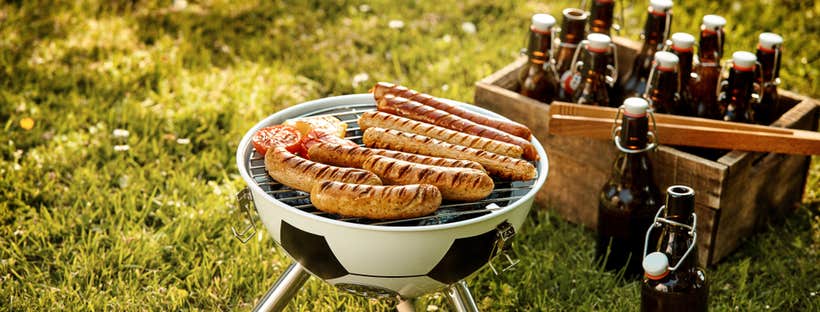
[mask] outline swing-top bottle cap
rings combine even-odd
[[[674,3],[670,0],[651,0],[649,5],[650,9],[654,12],[662,13],[666,12],[672,8]]]
[[[732,57],[734,66],[735,69],[743,71],[751,71],[753,70],[757,60],[756,55],[746,51],[738,51],[733,53]]]
[[[725,26],[727,22],[726,19],[719,15],[715,15],[709,14],[711,15],[705,15],[702,20],[702,24],[705,28],[709,30],[716,31]]]
[[[764,32],[759,35],[759,43],[760,47],[765,49],[772,50],[779,46],[783,44],[783,38],[779,35],[774,33],[768,32]]]
[[[649,107],[649,103],[645,99],[638,97],[631,97],[624,100],[624,114],[631,117],[641,117],[645,116],[647,111]]]
[[[675,68],[679,62],[678,56],[672,53],[664,51],[659,51],[655,53],[654,58],[659,70],[671,70]]]
[[[668,257],[664,253],[660,252],[653,252],[647,255],[646,255],[642,263],[643,268],[645,272],[645,276],[650,279],[656,280],[664,277],[668,274],[669,264]]]
[[[672,42],[675,49],[680,49],[684,50],[692,48],[695,42],[695,37],[690,34],[682,32],[677,32],[679,33],[674,33],[671,37]]]
[[[587,39],[589,43],[589,50],[596,52],[606,52],[609,48],[611,42],[611,38],[605,34],[595,33],[587,35]]]
[[[535,30],[541,32],[550,32],[552,27],[556,24],[556,19],[552,15],[548,14],[538,13],[540,14],[534,14],[531,19],[531,27]]]

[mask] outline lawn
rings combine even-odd
[[[291,3],[259,1],[112,1],[84,2],[16,1],[0,4],[0,228],[0,310],[208,310],[249,310],[290,262],[261,226],[256,238],[244,245],[232,237],[230,227],[239,220],[232,196],[245,186],[233,161],[238,140],[255,122],[287,106],[327,96],[365,92],[377,80],[397,82],[437,96],[472,102],[475,82],[514,60],[525,43],[529,16],[537,11],[559,15],[562,8],[578,1],[407,1],[295,1]],[[513,249],[522,261],[515,270],[496,276],[486,269],[467,279],[481,309],[488,311],[531,310],[637,311],[639,300],[638,282],[625,282],[593,265],[594,233],[540,209],[532,212]],[[747,241],[719,266],[708,268],[712,310],[820,311],[820,162],[814,160],[802,207]],[[719,12],[729,19],[727,50],[754,49],[759,31],[776,31],[786,37],[781,87],[820,97],[820,3],[793,0],[737,1],[676,1],[673,31],[696,32],[702,14]],[[342,293],[315,278],[308,282],[288,308],[294,311],[389,311],[388,305]],[[625,8],[625,36],[637,39],[643,24],[645,0]],[[443,295],[424,296],[418,309],[429,311],[448,309]]]

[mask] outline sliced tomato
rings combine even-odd
[[[332,133],[325,132],[320,130],[314,130],[309,132],[307,136],[303,137],[301,143],[300,142],[301,148],[299,154],[308,159],[308,152],[309,148],[316,144],[321,143],[331,143],[336,144],[353,146],[357,146],[357,144],[350,140],[341,138]]]
[[[284,125],[276,125],[263,128],[256,132],[252,138],[252,144],[257,152],[263,155],[272,147],[283,147],[293,153],[298,152],[301,146],[302,136],[296,128]]]

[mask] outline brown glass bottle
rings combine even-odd
[[[592,33],[587,36],[586,44],[579,47],[577,52],[578,60],[575,70],[570,70],[573,72],[572,79],[565,87],[568,87],[566,91],[573,91],[572,101],[573,103],[601,106],[611,106],[608,88],[613,85],[615,77],[611,77],[616,71],[611,63],[610,51],[611,47],[611,41],[610,37],[602,34]]]
[[[716,15],[705,15],[701,26],[700,41],[700,45],[698,53],[698,62],[694,69],[696,77],[690,84],[690,89],[692,93],[695,116],[704,118],[717,119],[722,119],[719,107],[717,103],[718,92],[717,88],[720,79],[721,69],[720,61],[723,54],[723,46],[725,37],[724,28],[726,21],[724,18]]]
[[[600,33],[611,37],[611,31],[613,23],[615,2],[612,0],[593,0],[590,9],[589,33]]]
[[[612,174],[604,186],[599,196],[598,222],[597,229],[598,233],[595,254],[596,261],[602,262],[605,270],[616,270],[625,269],[625,277],[629,279],[637,278],[642,272],[641,264],[646,228],[650,226],[660,203],[660,195],[652,173],[652,165],[646,151],[648,144],[648,120],[647,116],[648,104],[643,98],[629,98],[624,101],[624,115],[622,119],[622,128],[616,143],[630,153],[622,152],[614,161]]]
[[[585,28],[587,20],[589,16],[585,11],[573,8],[563,9],[563,17],[560,36],[560,42],[555,56],[556,70],[559,75],[561,84],[559,87],[559,92],[558,99],[562,101],[568,102],[572,101],[572,92],[568,92],[568,85],[571,81],[572,75],[570,71],[574,55],[579,43],[586,37]]]
[[[654,70],[650,75],[651,80],[644,96],[649,102],[651,107],[658,113],[662,113],[680,115],[686,115],[686,108],[684,104],[681,100],[681,88],[680,77],[678,67],[678,57],[672,53],[663,51],[657,51],[654,56],[655,62]]]
[[[777,34],[765,32],[759,35],[759,44],[757,50],[756,56],[761,65],[761,70],[762,74],[758,79],[757,83],[762,89],[762,95],[759,106],[754,108],[757,113],[758,121],[763,124],[770,124],[776,120],[785,111],[779,100],[777,89],[779,82],[779,75],[783,38]]]
[[[756,123],[755,113],[753,106],[757,100],[754,94],[754,90],[756,62],[756,56],[749,52],[743,51],[733,52],[733,64],[727,80],[722,81],[721,86],[721,92],[719,96],[719,105],[723,121],[729,121],[751,123]]]
[[[647,251],[658,250],[644,257],[643,265],[645,272],[641,287],[641,311],[647,312],[662,311],[676,312],[681,311],[703,312],[708,310],[708,293],[709,285],[703,270],[697,266],[698,255],[694,235],[696,228],[694,213],[694,190],[686,186],[670,186],[667,190],[666,207],[662,216],[664,220],[675,222],[660,222],[661,226],[660,236],[658,240],[647,242]]]
[[[555,18],[548,14],[535,14],[532,18],[532,23],[530,27],[530,37],[527,51],[528,63],[520,69],[519,74],[520,93],[531,98],[541,101],[545,103],[549,103],[557,96],[558,88],[558,77],[551,59],[552,28],[555,23]]]
[[[669,28],[671,24],[672,12],[672,0],[652,0],[648,9],[647,17],[644,30],[641,36],[643,40],[643,44],[638,54],[626,79],[622,80],[622,87],[624,96],[629,97],[641,96],[646,90],[646,85],[655,52],[660,50],[668,36]]]
[[[682,115],[694,115],[694,107],[691,105],[692,101],[692,96],[689,87],[692,77],[692,71],[694,55],[693,50],[695,39],[693,36],[687,33],[674,33],[671,37],[671,44],[669,47],[669,52],[671,52],[677,56],[679,61],[678,66],[679,70],[681,87],[680,94],[681,102],[685,104],[685,108],[682,109]]]

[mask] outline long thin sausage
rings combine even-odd
[[[381,178],[387,184],[428,184],[438,187],[444,200],[475,201],[485,198],[493,191],[494,185],[492,178],[485,173],[477,170],[424,165],[376,155],[369,158],[363,163],[363,169],[373,172]]]
[[[516,180],[531,180],[537,176],[537,170],[533,165],[526,161],[489,152],[444,142],[423,136],[390,129],[376,128],[369,128],[364,133],[362,138],[365,145],[371,147],[391,149],[431,156],[470,160],[480,163],[490,174],[503,179]]]
[[[529,140],[531,136],[531,130],[526,126],[516,122],[494,118],[466,110],[462,108],[442,101],[430,95],[413,90],[403,86],[398,86],[394,84],[385,82],[379,82],[371,89],[377,102],[380,99],[386,94],[393,94],[399,97],[405,98],[451,113],[479,124],[498,129],[507,133]]]
[[[377,219],[400,219],[418,217],[435,212],[440,206],[442,199],[440,191],[434,186],[423,184],[392,186],[378,186],[344,183],[332,181],[325,181],[316,184],[310,193],[311,202],[317,209],[327,212],[344,216]]]
[[[375,111],[363,113],[358,120],[359,127],[363,130],[372,127],[377,127],[398,130],[422,135],[441,140],[452,144],[461,145],[484,150],[503,155],[513,157],[520,158],[522,154],[523,150],[520,146],[479,136],[469,134],[414,120],[382,112]]]
[[[447,167],[465,168],[478,170],[484,172],[486,170],[478,163],[473,161],[434,157],[382,149],[376,149],[364,147],[342,145],[327,143],[313,145],[308,151],[310,159],[322,163],[344,167],[363,168],[362,163],[370,157],[374,155],[379,155],[420,164]]]
[[[436,125],[470,134],[505,142],[520,146],[523,150],[523,158],[530,160],[535,160],[539,157],[535,148],[532,143],[524,139],[490,127],[479,124],[450,113],[422,104],[418,102],[395,96],[391,94],[386,94],[381,99],[377,101],[377,110]]]
[[[306,192],[310,192],[313,187],[320,182],[325,181],[337,181],[350,183],[374,185],[380,185],[381,181],[376,175],[371,172],[365,170],[350,168],[342,168],[319,163],[299,157],[280,147],[269,149],[265,156],[265,167],[269,175],[275,180],[289,187]]]

